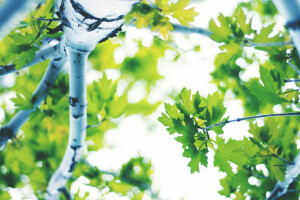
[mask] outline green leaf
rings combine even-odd
[[[224,16],[224,15],[220,13],[218,17],[218,22],[220,25],[219,27],[213,19],[210,20],[209,25],[209,30],[213,32],[212,33],[210,37],[217,42],[228,42],[230,37],[231,37],[232,33],[232,32],[231,28],[229,24],[229,20],[225,17]]]
[[[115,96],[112,101],[111,100],[108,104],[108,115],[113,118],[117,118],[121,116],[121,115],[125,113],[126,108],[127,104],[127,95],[124,95],[120,97]]]
[[[94,87],[97,93],[99,93],[100,96],[103,101],[110,101],[113,97],[116,92],[117,86],[117,82],[114,82],[110,79],[108,79],[106,74],[104,73],[103,72],[103,77],[98,82],[94,81]]]
[[[262,66],[261,65],[259,70],[260,74],[260,77],[263,83],[266,90],[268,90],[273,93],[276,94],[276,93],[278,89],[278,83],[276,83],[271,75],[270,71],[265,68]]]
[[[215,58],[214,64],[216,68],[218,68],[225,64],[227,64],[232,58],[233,57],[237,54],[241,52],[241,49],[239,44],[232,42],[228,43],[230,44],[225,44],[221,46],[220,45],[220,49],[224,51],[225,49],[225,52],[219,53]]]
[[[244,146],[244,142],[230,139],[226,144],[225,140],[218,137],[217,138],[216,142],[218,146],[214,159],[214,165],[219,167],[221,171],[226,172],[228,175],[236,177],[235,176],[232,169],[232,168],[229,163],[230,162],[235,164],[239,166],[242,166],[248,162],[248,157],[243,147]]]
[[[265,27],[261,29],[260,33],[254,36],[256,37],[253,38],[253,42],[262,43],[280,42],[282,42],[284,41],[284,37],[280,37],[279,34],[276,35],[272,37],[270,37],[268,36],[272,33],[275,26],[275,24],[270,24],[270,25]]]
[[[182,113],[180,113],[177,107],[175,106],[177,105],[171,105],[167,103],[165,103],[165,107],[167,115],[171,118],[174,119],[179,119],[177,118],[183,119],[183,117],[184,117]]]
[[[196,113],[196,108],[195,110],[194,104],[191,98],[191,90],[186,90],[188,89],[184,88],[179,95],[179,99],[180,97],[182,107],[186,112],[187,113],[193,114]]]
[[[237,22],[244,34],[251,34],[253,31],[251,27],[251,21],[252,21],[251,19],[249,23],[246,22],[247,20],[246,16],[243,9],[240,7],[238,7],[235,14],[235,18],[237,21]]]
[[[16,64],[15,69],[18,70],[25,66],[26,65],[30,64],[32,61],[36,53],[39,49],[35,47],[29,47],[31,48],[26,51],[22,52],[12,64]]]
[[[17,93],[15,98],[11,98],[11,101],[16,105],[14,106],[18,107],[18,109],[22,110],[26,110],[33,109],[34,107],[34,106],[31,101],[31,97],[25,96],[27,97],[24,97]]]
[[[203,166],[207,167],[208,163],[208,157],[206,155],[208,151],[206,150],[200,150],[186,149],[183,154],[184,157],[191,158],[191,160],[188,164],[188,165],[191,169],[191,173],[198,172],[199,172],[199,164],[203,165]]]
[[[270,87],[273,87],[270,82],[267,81],[267,79],[265,80],[267,84],[267,87],[262,86],[259,82],[259,79],[255,78],[253,79],[251,79],[246,85],[251,93],[257,97],[260,101],[265,102],[272,104],[280,104],[288,101],[285,100],[287,99],[284,99],[278,96]]]
[[[147,99],[142,99],[142,100],[136,103],[131,103],[127,104],[126,109],[125,111],[126,115],[141,114],[145,116],[150,115],[157,110],[158,106],[161,105],[161,102],[157,102],[153,104],[152,104],[147,101]]]

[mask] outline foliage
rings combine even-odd
[[[300,66],[299,56],[295,48],[290,42],[291,38],[286,30],[273,19],[278,13],[271,0],[250,0],[240,3],[231,16],[224,16],[221,12],[217,18],[209,21],[208,28],[211,32],[210,39],[217,44],[220,51],[215,55],[214,70],[211,74],[212,80],[219,90],[206,96],[186,88],[182,89],[177,96],[173,94],[165,94],[174,98],[175,103],[164,103],[165,111],[157,120],[166,127],[168,133],[182,145],[182,156],[188,158],[188,163],[191,173],[201,172],[201,168],[209,166],[209,155],[213,156],[212,164],[226,175],[220,181],[221,186],[220,195],[236,199],[265,199],[268,192],[273,189],[277,181],[283,181],[287,166],[291,165],[298,153],[297,144],[300,125],[298,117],[265,118],[261,121],[250,119],[248,134],[241,139],[237,139],[223,129],[228,123],[241,121],[241,119],[231,121],[226,107],[228,99],[234,99],[242,102],[245,116],[274,113],[279,107],[283,113],[295,112],[299,107],[299,84],[290,82],[300,75],[289,65]],[[143,1],[135,5],[125,18],[127,23],[140,28],[150,28],[155,33],[150,45],[145,45],[142,40],[131,41],[136,47],[135,52],[124,56],[119,60],[114,57],[119,50],[126,47],[126,42],[129,38],[126,31],[120,33],[118,37],[106,41],[98,45],[88,58],[91,65],[89,71],[97,77],[87,85],[87,122],[88,120],[85,154],[75,169],[72,179],[68,180],[67,191],[82,178],[88,179],[88,186],[98,190],[102,197],[113,193],[134,200],[142,199],[151,192],[151,199],[159,199],[158,195],[151,190],[153,172],[151,162],[141,156],[131,159],[116,171],[106,171],[87,162],[90,152],[97,151],[105,145],[104,138],[107,131],[118,127],[121,120],[131,115],[149,116],[157,110],[162,102],[148,101],[154,87],[160,87],[160,80],[164,79],[157,66],[160,60],[169,50],[177,53],[172,60],[176,62],[181,55],[173,40],[174,22],[189,27],[198,14],[190,0],[156,0],[153,4]],[[1,126],[7,124],[17,111],[34,109],[26,123],[16,137],[10,141],[0,156],[0,199],[10,199],[10,188],[20,189],[28,186],[32,188],[35,198],[44,199],[49,180],[63,158],[69,136],[69,78],[66,71],[60,74],[40,108],[34,108],[32,95],[45,71],[49,61],[45,61],[26,70],[17,72],[17,76],[11,76],[15,82],[11,87],[0,82],[1,110],[5,114]],[[53,7],[54,0],[47,0],[45,4],[39,7],[0,42],[0,66],[4,65],[15,64],[17,70],[30,63],[47,38],[59,39],[63,33],[52,31],[59,28],[60,21],[44,21],[39,18],[50,19],[55,17]],[[141,84],[147,94],[135,102],[130,101],[129,96],[134,90],[134,84]],[[281,199],[298,199],[299,184],[295,180],[289,187],[290,192],[286,193]],[[73,194],[74,199],[86,199],[91,195],[87,191],[83,196],[80,190]],[[262,26],[253,26],[253,15],[259,16]],[[257,70],[257,76],[245,77],[250,68]],[[193,50],[201,55],[202,48],[197,45]],[[117,78],[109,78],[110,71],[116,72]],[[8,102],[4,99],[11,94],[15,95]],[[256,179],[256,184],[251,183],[250,179]],[[14,103],[13,109],[6,105]],[[262,60],[261,53],[267,58]]]

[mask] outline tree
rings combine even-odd
[[[0,59],[0,75],[6,75],[16,71],[17,76],[9,75],[11,79],[15,79],[15,84],[7,86],[5,76],[1,82],[1,99],[12,93],[17,94],[11,100],[16,108],[15,113],[5,104],[9,101],[3,101],[2,108],[5,114],[3,125],[0,130],[0,139],[3,150],[1,154],[1,199],[11,199],[7,188],[19,188],[30,184],[37,199],[80,199],[79,193],[69,194],[70,187],[82,176],[89,180],[89,186],[96,188],[102,192],[109,191],[135,199],[142,199],[146,192],[150,193],[153,199],[160,199],[159,195],[151,189],[151,164],[141,156],[132,159],[123,165],[119,172],[110,172],[102,170],[87,161],[88,152],[95,151],[103,146],[103,138],[106,131],[117,126],[117,121],[128,115],[136,114],[149,115],[157,109],[161,102],[149,103],[146,97],[135,103],[128,102],[128,95],[136,82],[143,82],[149,96],[154,85],[162,78],[157,69],[157,61],[168,50],[178,53],[173,59],[175,63],[180,55],[180,51],[172,38],[172,32],[197,33],[206,36],[218,44],[220,51],[215,58],[215,70],[210,74],[219,90],[205,97],[186,88],[182,89],[178,95],[168,94],[174,97],[175,104],[165,103],[165,112],[158,119],[183,147],[183,156],[190,160],[188,165],[193,173],[201,171],[200,165],[208,167],[207,155],[209,151],[214,153],[214,166],[226,173],[226,177],[219,181],[223,188],[219,193],[224,196],[239,199],[298,199],[299,188],[297,180],[300,160],[297,147],[298,135],[298,96],[299,57],[297,51],[300,47],[298,39],[299,19],[298,12],[300,8],[298,1],[270,0],[251,0],[240,3],[231,16],[219,15],[218,19],[210,19],[208,30],[190,25],[197,14],[190,0],[170,1],[166,0],[146,1],[132,0],[58,0],[36,1],[24,0],[21,4],[16,1],[4,1],[0,8],[0,37],[2,37]],[[128,26],[149,28],[160,33],[153,38],[152,47],[145,47],[140,40],[136,42],[138,49],[134,56],[127,55],[120,64],[114,61],[113,52],[125,43],[126,31],[120,32],[125,20]],[[222,128],[228,124],[241,121],[249,121],[249,135],[241,140],[232,138],[224,139],[224,135],[228,134]],[[230,96],[243,102],[244,116],[232,120],[226,113],[225,100]],[[102,72],[102,78],[87,85],[86,71],[94,74],[96,70]],[[243,72],[259,66],[259,77],[243,78]],[[108,69],[116,69],[120,73],[118,81],[110,80],[105,72]],[[278,15],[276,7],[286,20],[286,29],[276,21]],[[260,18],[262,25],[258,28],[253,28],[253,16]],[[256,52],[264,52],[268,59],[264,62]],[[67,62],[69,73],[60,73]],[[257,181],[256,185],[250,184],[249,179],[254,177]],[[117,88],[126,83],[126,88],[120,92]],[[25,17],[30,14],[22,23],[17,15]],[[29,67],[29,73],[23,73],[23,69]],[[193,51],[199,51],[199,46],[195,46]],[[262,123],[256,123],[259,118],[263,119]],[[249,48],[255,49],[250,55]],[[110,39],[118,34],[118,39]],[[92,66],[88,69],[88,59]]]

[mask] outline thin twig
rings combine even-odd
[[[174,31],[184,33],[195,33],[200,34],[205,36],[210,37],[210,36],[212,33],[212,32],[204,28],[198,27],[189,26],[185,26],[178,24],[174,24],[173,22],[172,26],[173,24]]]
[[[280,157],[275,154],[270,154],[273,156],[279,159],[280,160],[284,161],[285,162],[290,165],[294,165],[294,163],[284,159]]]
[[[257,174],[257,173],[250,169],[247,170],[256,177],[266,179],[273,179],[270,177],[268,177]]]
[[[32,17],[32,19],[40,21],[52,21],[50,22],[55,21],[59,21],[62,19],[58,18],[47,19],[45,18],[38,18]]]
[[[253,116],[243,118],[239,118],[231,120],[229,120],[215,124],[211,125],[207,127],[198,127],[203,130],[208,130],[214,127],[221,126],[234,122],[238,122],[252,119],[264,118],[271,117],[288,116],[299,116],[300,114],[300,112],[293,112],[291,113],[285,113],[273,114],[269,114]]]
[[[50,19],[50,21],[48,21],[48,22],[45,26],[41,28],[39,32],[38,31],[36,38],[29,44],[31,45],[39,38],[44,30],[48,28],[48,27],[54,20],[55,19]]]
[[[93,125],[89,125],[88,124],[87,129],[91,128],[95,128],[100,126],[106,119],[107,118],[103,118],[98,124]]]
[[[300,89],[293,89],[295,90],[288,91],[278,94],[279,95],[287,94],[292,92],[296,92],[300,90]]]
[[[298,73],[299,76],[300,74],[300,72],[298,68],[290,62],[287,63]]]
[[[300,79],[287,79],[285,80],[283,81],[285,82],[300,82]]]
[[[278,42],[264,43],[259,43],[253,42],[250,40],[245,40],[244,43],[253,47],[273,47],[280,46],[293,45],[293,41],[282,42]]]

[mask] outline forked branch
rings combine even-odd
[[[40,106],[46,97],[48,90],[50,89],[57,77],[64,65],[66,61],[66,57],[57,57],[59,58],[52,59],[50,62],[46,72],[43,77],[41,81],[35,91],[33,95],[31,100],[33,104],[33,108],[28,110],[20,110],[4,127],[0,128],[0,147],[2,147],[7,144],[8,139],[12,139],[12,138],[16,137],[18,131],[24,124],[29,118],[28,117],[36,108]]]

